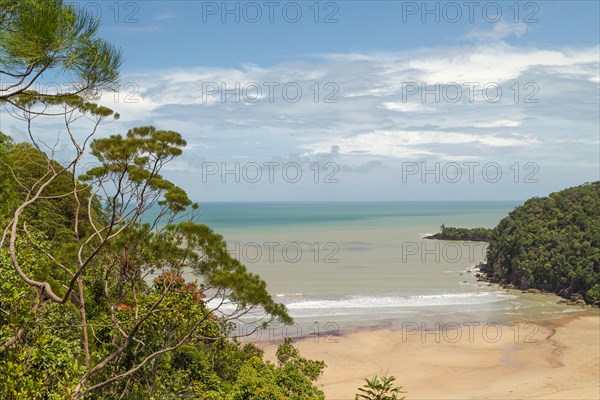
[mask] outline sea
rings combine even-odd
[[[552,318],[580,309],[557,303],[557,296],[528,294],[478,281],[476,265],[485,260],[487,244],[480,242],[460,242],[425,239],[427,235],[438,232],[442,224],[455,227],[493,227],[521,202],[424,202],[201,202],[197,222],[203,223],[224,236],[229,252],[265,281],[269,292],[276,301],[284,304],[294,319],[294,335],[334,334],[354,329],[378,327],[401,329],[417,326],[429,329],[466,324],[495,324]],[[245,328],[253,326],[252,313],[245,316],[247,324]],[[223,309],[235,309],[233,304],[225,304]]]

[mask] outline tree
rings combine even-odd
[[[79,10],[73,5],[66,4],[61,0],[0,0],[0,83],[0,102],[13,103],[14,96],[27,93],[34,95],[40,99],[51,97],[65,97],[88,94],[107,89],[114,89],[117,82],[122,58],[120,52],[107,42],[97,37],[100,22],[91,15]],[[61,75],[72,82],[65,90],[35,90],[34,84],[40,81],[42,76],[50,73]]]
[[[0,273],[3,278],[0,290],[0,397],[9,399],[88,398],[247,398],[248,389],[258,384],[273,398],[323,398],[313,384],[323,366],[295,355],[278,367],[262,360],[262,352],[252,344],[242,346],[233,332],[233,321],[251,317],[263,326],[274,320],[291,323],[285,307],[272,301],[265,282],[228,254],[223,237],[196,221],[198,205],[191,201],[184,190],[161,176],[162,168],[181,154],[186,142],[179,133],[147,126],[130,129],[126,134],[95,138],[102,122],[119,116],[110,109],[88,101],[86,92],[111,87],[117,80],[121,54],[96,36],[98,22],[58,0],[0,1],[0,75],[17,80],[0,91],[0,105],[11,107],[13,116],[25,122],[30,143],[16,143],[0,133],[0,192],[3,200],[0,210]],[[44,73],[54,70],[75,74],[80,83],[74,91],[58,94],[39,92],[30,88]],[[38,131],[34,122],[41,114],[48,118],[61,117],[66,137]],[[196,274],[197,281],[186,280],[186,274]]]
[[[68,121],[67,128],[74,148],[73,159],[64,167],[41,152],[41,145],[31,133],[32,146],[14,146],[5,162],[20,190],[3,234],[2,248],[14,271],[31,294],[29,315],[34,315],[41,309],[61,306],[78,312],[68,318],[79,326],[82,361],[79,379],[72,389],[72,398],[78,398],[123,380],[128,380],[166,354],[194,341],[220,340],[227,331],[227,323],[259,309],[265,323],[276,318],[285,323],[292,322],[283,306],[275,303],[267,292],[265,283],[229,255],[222,237],[203,225],[190,220],[176,223],[176,219],[197,206],[190,201],[185,191],[162,177],[159,171],[179,154],[185,142],[178,133],[149,127],[133,128],[125,136],[117,135],[91,141],[91,152],[99,163],[76,178],[90,134],[85,136],[82,143],[78,141]],[[93,132],[103,119],[113,114],[110,110],[84,102],[77,110],[95,118]],[[7,351],[23,339],[28,322],[21,320],[22,325],[3,343],[1,352]],[[194,271],[201,279],[201,286],[185,281],[182,275],[185,271]],[[142,225],[140,218],[151,208],[158,211],[153,221]],[[44,209],[55,210],[54,216],[40,223],[38,219]],[[23,256],[33,249],[37,255],[35,263]],[[234,310],[221,310],[226,303],[236,304]],[[151,276],[158,274],[152,283]]]
[[[404,400],[404,397],[398,398],[397,395],[404,392],[402,390],[402,386],[394,386],[395,377],[393,376],[386,377],[386,376],[379,377],[376,375],[371,379],[365,378],[365,387],[357,389],[362,393],[356,394],[356,400]]]

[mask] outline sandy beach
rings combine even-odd
[[[328,364],[324,374],[317,383],[329,400],[352,400],[358,387],[363,385],[362,378],[380,374],[394,375],[407,392],[405,396],[411,399],[600,399],[600,312],[596,308],[576,315],[534,323],[519,321],[509,324],[440,324],[439,330],[431,330],[435,325],[406,324],[402,331],[383,329],[358,331],[331,338],[306,338],[295,342],[304,357],[323,360]],[[263,343],[267,359],[275,360],[276,343]]]

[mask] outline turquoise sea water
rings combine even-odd
[[[270,292],[278,301],[284,303],[300,327],[334,326],[338,329],[385,324],[395,326],[406,321],[503,321],[521,318],[549,318],[570,310],[564,306],[556,305],[556,299],[550,296],[525,296],[476,281],[473,266],[484,260],[486,247],[484,243],[425,240],[422,235],[439,231],[439,225],[463,227],[493,227],[520,203],[516,202],[350,202],[320,203],[207,203],[201,204],[200,221],[225,236],[230,253],[266,281]]]
[[[519,202],[297,202],[254,202],[250,203],[225,202],[221,203],[201,203],[202,221],[217,230],[238,230],[268,228],[281,228],[290,230],[307,228],[324,229],[336,226],[378,226],[396,224],[426,226],[433,224],[432,228],[436,229],[445,221],[446,225],[477,226],[494,226],[510,211],[520,204]]]

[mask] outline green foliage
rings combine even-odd
[[[11,148],[14,144],[14,142],[12,138],[0,132],[0,151],[5,151]]]
[[[83,390],[102,384],[86,394],[85,398],[161,399],[190,398],[213,399],[324,399],[324,394],[313,385],[325,366],[323,362],[304,359],[288,340],[277,350],[278,365],[263,361],[263,352],[255,346],[228,339],[229,325],[221,320],[205,300],[207,291],[218,291],[243,309],[261,307],[270,318],[292,322],[284,306],[274,302],[268,293],[265,282],[228,254],[224,238],[205,225],[189,221],[170,224],[160,230],[137,223],[120,227],[120,233],[100,249],[82,274],[81,283],[89,342],[90,364],[86,365],[82,336],[81,302],[74,294],[65,305],[50,301],[37,289],[26,284],[14,270],[7,247],[0,247],[0,272],[3,278],[0,294],[0,345],[18,339],[0,353],[0,372],[5,379],[0,384],[0,397],[9,399],[77,397],[79,383],[84,382]],[[49,168],[63,172],[44,191],[45,196],[25,209],[19,229],[16,245],[17,260],[26,275],[49,283],[56,293],[63,294],[71,277],[66,270],[78,261],[76,253],[81,243],[94,235],[85,207],[75,213],[76,201],[69,193],[76,186],[82,202],[91,201],[91,221],[97,224],[108,223],[104,207],[86,186],[31,145],[13,143],[1,135],[2,159],[10,175],[0,186],[12,199],[0,215],[3,221],[9,221],[15,206],[28,197],[27,187],[34,187]],[[191,205],[185,192],[162,178],[150,160],[164,161],[180,154],[180,149],[185,143],[177,133],[145,127],[131,130],[125,138],[115,136],[95,141],[92,148],[102,165],[85,176],[86,181],[104,180],[109,176],[156,195],[163,207],[176,215]],[[122,346],[123,351],[104,368],[84,379],[89,370]],[[200,280],[191,282],[184,278],[183,271],[194,272]],[[78,214],[80,239],[74,236],[73,223]],[[147,322],[138,325],[139,317],[149,315]],[[126,334],[134,331],[135,339],[129,340]],[[6,184],[17,178],[21,185]]]
[[[77,324],[76,313],[70,308],[64,308],[52,303],[42,302],[36,291],[22,281],[10,263],[6,249],[0,249],[0,274],[3,278],[0,287],[0,345],[4,344],[20,331],[19,342],[0,354],[0,396],[4,399],[63,399],[83,371],[83,366],[78,362],[81,357],[78,331],[61,329],[62,325]],[[45,268],[44,262],[32,245],[40,239],[34,239],[25,243],[20,243],[19,259],[28,267],[28,273]]]
[[[111,88],[117,82],[119,70],[122,59],[120,52],[107,42],[97,37],[99,26],[99,20],[62,0],[0,0],[0,68],[2,77],[21,84],[14,88],[0,91],[0,100],[8,99],[29,89],[42,73],[54,70],[58,74],[68,74],[72,81],[78,81],[78,88],[72,88],[66,95],[73,94],[81,90]],[[41,93],[42,98],[47,94]]]
[[[223,398],[230,400],[262,400],[266,399],[279,400],[316,400],[325,398],[323,393],[312,384],[321,374],[325,366],[324,362],[308,360],[300,356],[298,350],[293,347],[289,338],[276,350],[279,363],[279,368],[269,362],[265,363],[257,356],[250,357],[243,363],[233,384],[230,391]],[[246,351],[256,352],[251,346]]]
[[[108,138],[94,140],[91,145],[91,153],[100,161],[101,165],[87,171],[80,179],[85,182],[101,182],[108,177],[118,183],[120,187],[129,184],[145,198],[149,197],[151,192],[157,192],[164,191],[164,199],[159,201],[159,205],[166,206],[174,213],[184,212],[192,204],[184,190],[164,179],[158,172],[162,166],[182,154],[182,148],[187,144],[178,132],[158,130],[150,125],[129,130],[125,138],[120,135],[113,135]]]
[[[195,273],[203,277],[206,285],[230,291],[230,299],[242,307],[258,304],[269,314],[278,318],[282,323],[293,323],[292,319],[288,315],[284,306],[274,302],[266,289],[266,284],[258,275],[250,273],[244,265],[230,255],[227,249],[226,244],[222,236],[213,232],[207,225],[190,222],[181,222],[175,225],[168,225],[167,231],[171,238],[172,242],[181,245],[185,244],[188,250],[197,249],[202,249],[202,257],[194,258],[194,262],[191,266]],[[189,257],[194,257],[192,252]]]
[[[324,399],[323,393],[313,385],[325,364],[305,359],[287,342],[282,346],[279,366],[264,361],[261,349],[229,338],[232,323],[213,307],[207,296],[229,300],[239,308],[233,319],[250,310],[264,310],[263,321],[292,322],[284,306],[273,301],[264,281],[227,253],[223,238],[204,225],[190,222],[173,223],[186,217],[188,210],[198,210],[183,190],[159,175],[163,166],[181,154],[186,143],[179,133],[147,126],[133,128],[125,134],[93,140],[90,147],[99,164],[76,177],[89,136],[79,144],[70,124],[85,115],[97,125],[106,117],[120,118],[106,107],[86,101],[86,95],[115,86],[122,57],[119,51],[97,36],[100,21],[61,0],[0,0],[0,80],[10,84],[0,88],[0,102],[21,110],[29,124],[35,119],[34,105],[44,110],[64,107],[66,129],[77,156],[70,164],[61,165],[42,151],[41,142],[15,144],[10,137],[0,134],[0,221],[4,235],[0,241],[0,399],[220,399]],[[35,91],[33,85],[43,73],[46,80],[53,72],[77,83],[66,93],[57,94]],[[160,207],[160,216],[151,224],[139,224],[142,214],[152,207]],[[196,274],[198,281],[185,280],[188,273]]]
[[[387,376],[378,377],[376,374],[372,379],[366,378],[364,387],[358,389],[360,393],[356,394],[355,400],[404,400],[404,397],[396,397],[401,393],[406,393],[402,390],[402,386],[394,386],[395,377],[393,376],[385,377]]]
[[[523,289],[532,287],[555,292],[567,297],[573,294],[580,294],[588,301],[596,301],[600,296],[600,182],[575,187],[551,194],[547,197],[529,199],[524,205],[517,208],[504,218],[494,230],[494,235],[487,252],[487,264],[481,269],[494,280],[512,283]]]
[[[325,363],[321,361],[316,361],[308,360],[300,356],[299,351],[294,347],[293,347],[291,338],[285,338],[284,344],[280,345],[276,353],[277,358],[280,366],[292,366],[299,369],[304,375],[312,380],[316,380],[321,375],[323,370],[325,367]]]
[[[443,225],[439,228],[441,228],[441,232],[433,235],[429,238],[433,239],[448,240],[471,241],[477,241],[488,242],[492,239],[493,235],[493,229],[478,227],[480,228],[461,228],[447,227]]]
[[[8,214],[11,208],[10,205],[15,199],[16,194],[12,185],[5,184],[3,183],[11,181],[10,165],[8,162],[8,155],[14,144],[13,139],[0,132],[0,184],[0,199],[3,199],[0,202],[0,222],[1,226],[4,226],[6,221],[4,220]]]
[[[594,286],[587,291],[587,297],[592,301],[596,301],[600,300],[600,284],[595,284]]]

